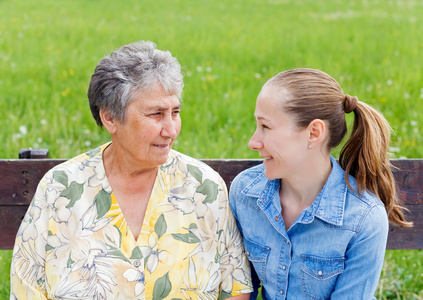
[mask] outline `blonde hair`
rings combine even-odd
[[[354,112],[354,125],[350,136],[341,151],[339,161],[340,165],[345,171],[345,179],[350,189],[352,189],[348,179],[349,173],[357,180],[357,194],[365,190],[374,194],[383,202],[390,222],[401,227],[407,227],[412,226],[412,222],[406,221],[402,211],[406,209],[402,206],[396,190],[395,181],[391,170],[392,166],[389,159],[388,152],[391,129],[388,122],[378,111],[354,97],[344,94],[339,84],[329,75],[319,70],[304,68],[280,72],[265,84],[285,89],[290,93],[291,97],[284,102],[283,109],[292,115],[294,121],[299,128],[305,128],[315,119],[327,120],[329,136],[327,144],[328,151],[340,144],[347,132],[345,113]]]

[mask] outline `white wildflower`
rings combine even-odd
[[[19,127],[19,131],[22,135],[26,135],[28,132],[27,127],[24,125],[22,125]]]

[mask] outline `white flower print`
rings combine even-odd
[[[21,225],[22,239],[23,241],[27,241],[30,239],[35,240],[38,236],[38,231],[36,226],[33,226],[40,217],[41,211],[40,207],[35,206],[31,206],[28,212],[25,216]]]
[[[138,270],[132,269],[128,269],[123,273],[123,277],[127,279],[130,282],[136,282],[135,287],[135,296],[138,297],[144,292],[145,288],[145,280],[144,273]]]
[[[157,234],[154,232],[149,235],[148,246],[141,246],[140,249],[143,257],[147,259],[147,270],[152,274],[158,266],[159,262],[167,264],[174,262],[167,250],[159,250],[159,240]],[[160,237],[166,239],[166,236]]]

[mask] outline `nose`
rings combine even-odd
[[[262,147],[262,143],[259,137],[259,134],[256,129],[248,144],[249,148],[253,150],[260,150]]]
[[[175,118],[173,118],[169,116],[164,119],[161,135],[167,138],[175,139],[178,135],[180,131],[181,124],[179,116]]]

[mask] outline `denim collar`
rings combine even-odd
[[[335,158],[331,157],[332,170],[323,188],[313,202],[311,206],[304,210],[300,216],[300,221],[303,223],[311,223],[315,217],[333,225],[340,226],[343,222],[345,203],[348,187],[344,179],[345,173],[343,169],[338,164]],[[264,170],[264,165],[260,165],[257,169],[257,176],[252,178],[252,182],[248,183],[241,193],[247,196],[257,198],[257,205],[261,208],[267,207],[275,198],[275,194],[279,191],[280,179],[270,180],[265,177]],[[350,176],[350,181],[353,180]]]

